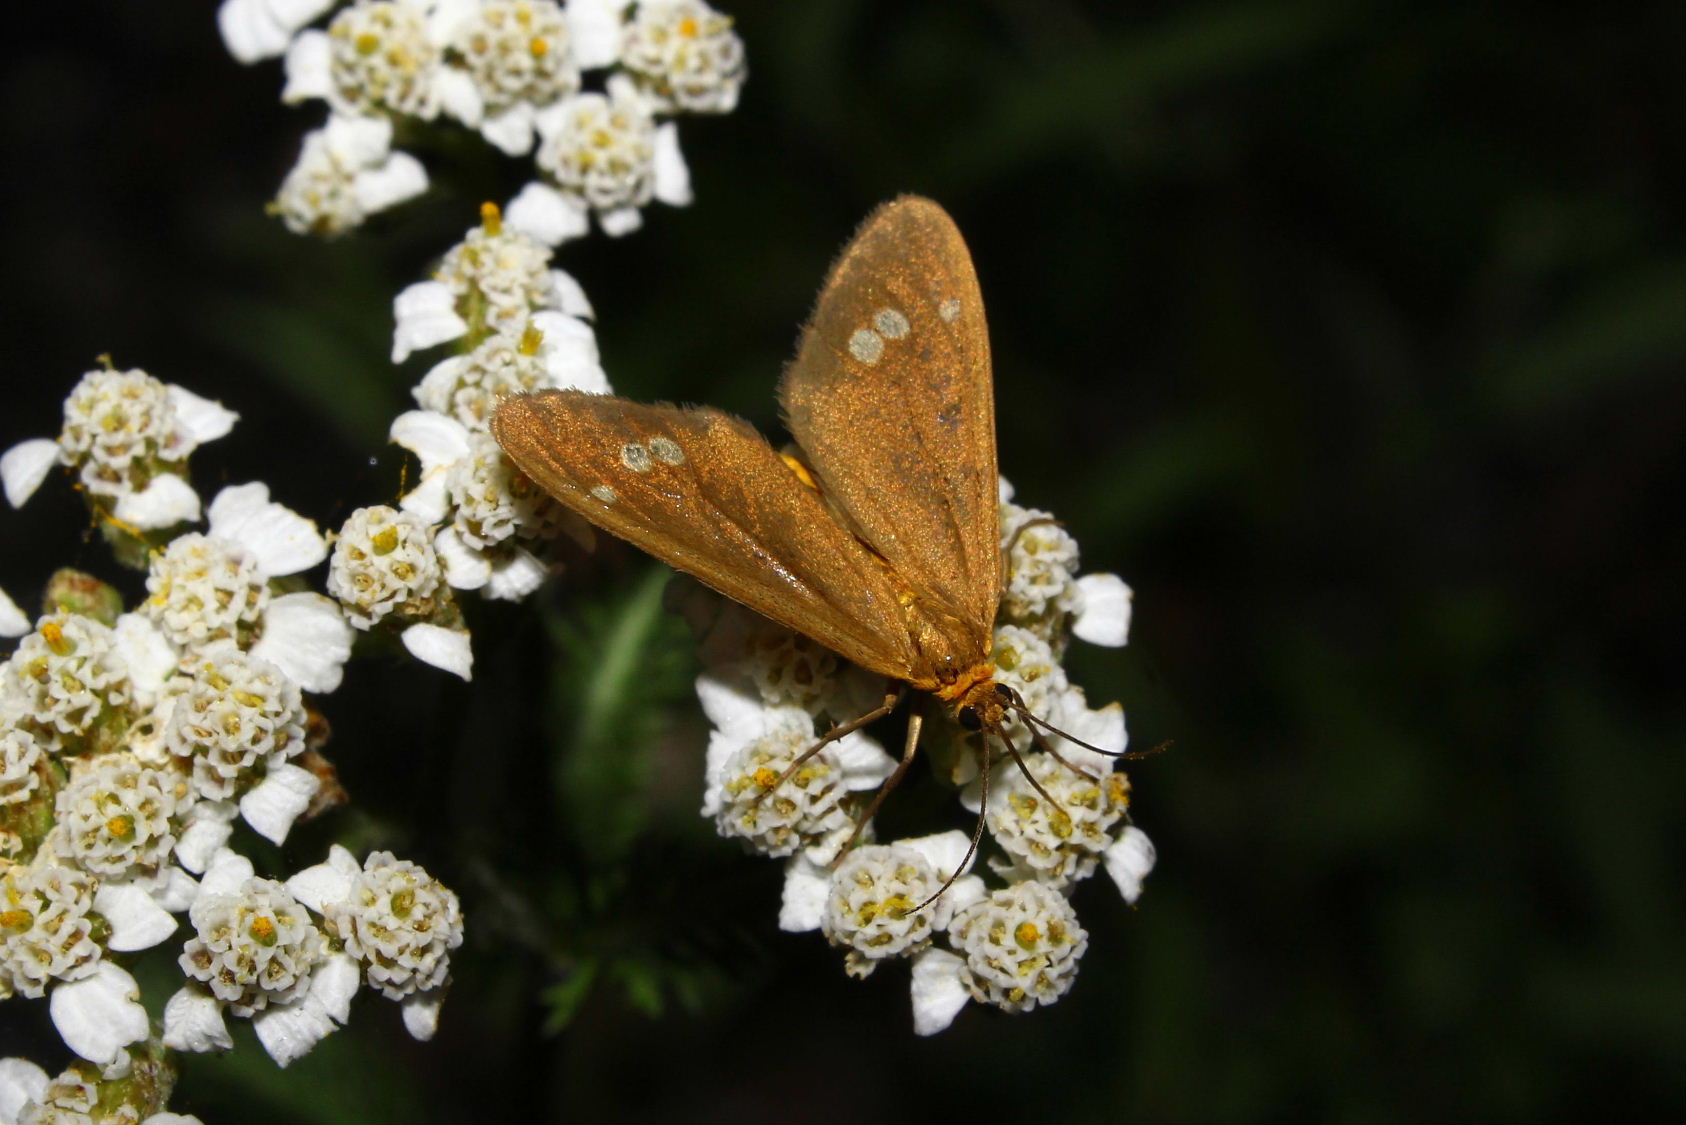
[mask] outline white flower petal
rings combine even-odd
[[[31,632],[31,624],[28,617],[4,591],[0,588],[0,637],[18,637]]]
[[[960,830],[952,830],[948,832],[917,838],[898,840],[896,845],[912,848],[928,861],[941,879],[945,880],[956,872],[970,848],[970,837]]]
[[[458,676],[465,681],[472,680],[472,652],[470,634],[465,630],[455,630],[425,623],[409,626],[400,636],[405,646],[417,659]]]
[[[839,760],[845,788],[853,792],[875,788],[886,780],[895,769],[897,761],[887,753],[879,742],[859,730],[832,743],[830,747]]]
[[[546,245],[555,247],[565,241],[583,236],[589,229],[589,211],[583,202],[539,181],[529,182],[504,208],[504,222],[507,227],[521,232]]]
[[[172,1049],[198,1053],[230,1050],[234,1044],[223,1020],[222,1004],[206,991],[194,985],[187,985],[180,989],[167,1001],[164,1012],[162,1042]]]
[[[187,435],[193,447],[224,437],[231,431],[239,415],[218,402],[204,398],[178,385],[171,384],[166,386],[166,393],[174,408],[178,427]]]
[[[1015,494],[1014,486],[1003,476],[998,476],[998,498],[999,502],[1004,504],[1010,502]]]
[[[429,410],[406,411],[396,418],[389,429],[389,441],[414,453],[420,462],[424,473],[432,473],[467,458],[470,448],[469,431],[454,418]],[[448,361],[437,366],[441,368],[450,364],[450,377],[454,381],[457,365]],[[428,379],[435,377],[430,371]]]
[[[583,71],[613,66],[619,60],[622,37],[622,13],[627,0],[567,0],[566,14],[575,62]]]
[[[524,156],[532,150],[535,140],[534,113],[531,103],[520,101],[498,113],[485,116],[479,126],[482,136],[490,143],[506,154],[512,156]]]
[[[295,574],[317,564],[327,557],[327,544],[313,521],[270,499],[269,488],[261,481],[243,485],[224,487],[213,500],[208,510],[209,532],[212,536],[237,542],[254,556],[266,578]]]
[[[468,325],[456,312],[454,295],[444,283],[436,281],[414,283],[401,291],[394,300],[395,323],[392,362],[401,364],[411,353],[459,338],[468,331]]]
[[[539,588],[551,572],[549,565],[524,547],[518,546],[492,563],[490,578],[484,588],[486,597],[498,600],[519,601]]]
[[[347,849],[335,843],[331,848],[329,860],[301,871],[285,881],[289,892],[298,900],[319,913],[323,913],[326,906],[347,900],[357,884],[361,867]]]
[[[338,161],[356,168],[367,168],[383,162],[390,153],[394,127],[390,118],[376,114],[333,113],[320,133],[327,149]]]
[[[49,1077],[43,1069],[22,1057],[0,1058],[0,1122],[10,1125],[17,1121],[19,1113],[24,1106],[32,1102],[39,1104],[45,1100]]]
[[[914,956],[911,973],[911,992],[915,1033],[921,1036],[933,1035],[947,1028],[970,998],[962,978],[963,958],[945,950],[930,948]]]
[[[231,56],[244,65],[283,54],[291,40],[293,30],[277,19],[266,0],[224,0],[217,11],[217,21],[220,34]]]
[[[1144,879],[1152,870],[1156,861],[1156,850],[1145,832],[1131,825],[1103,854],[1106,869],[1127,903],[1134,904],[1142,893]]]
[[[304,812],[320,787],[320,779],[308,770],[285,763],[270,766],[266,778],[239,800],[240,813],[250,826],[262,836],[278,844],[283,843],[297,817]]]
[[[587,320],[594,319],[594,311],[580,283],[570,274],[561,270],[550,270],[550,275],[555,305],[562,313]]]
[[[119,615],[114,626],[115,649],[128,671],[131,682],[142,696],[152,696],[162,688],[165,680],[176,668],[178,657],[175,648],[149,617],[135,612]]]
[[[237,894],[244,883],[254,876],[254,866],[249,858],[228,848],[221,848],[213,857],[201,880],[200,889],[201,896],[217,896]]]
[[[119,497],[113,511],[117,519],[142,530],[154,530],[168,528],[182,523],[195,522],[201,517],[200,497],[185,479],[169,472],[154,478],[143,491],[127,493]]]
[[[455,589],[477,590],[487,585],[493,574],[492,564],[486,556],[468,544],[454,524],[441,530],[434,538],[434,548],[447,583]]]
[[[251,649],[251,654],[275,665],[303,690],[315,693],[333,692],[341,684],[344,666],[351,653],[354,631],[334,602],[320,594],[302,590],[273,599],[265,611],[262,635]]]
[[[444,997],[442,988],[410,995],[400,1004],[404,1027],[415,1040],[425,1042],[431,1040],[437,1030],[439,1015]]]
[[[361,969],[356,959],[345,953],[330,954],[312,973],[309,998],[339,1023],[344,1024],[349,1018],[351,1003],[361,984]]]
[[[1126,644],[1131,620],[1132,590],[1115,574],[1091,574],[1080,577],[1077,582],[1081,608],[1072,623],[1072,633],[1080,639],[1099,646],[1118,647]]]
[[[677,125],[668,121],[655,130],[653,141],[653,195],[658,200],[671,206],[687,206],[693,201],[690,174],[679,147]]]
[[[187,871],[204,874],[216,862],[232,832],[232,822],[237,810],[231,802],[211,801],[200,801],[188,812],[183,830],[176,843],[175,852],[178,861]]]
[[[288,27],[296,30],[312,22],[339,2],[336,0],[263,0],[272,11],[275,17]]]
[[[307,30],[296,36],[287,48],[284,64],[286,79],[280,100],[287,105],[311,99],[326,99],[332,94],[331,45],[327,33],[320,30]]]
[[[613,237],[620,237],[640,229],[642,225],[642,217],[637,207],[625,206],[602,212],[598,215],[599,223],[604,232]]]
[[[983,879],[979,875],[972,874],[963,876],[955,881],[945,893],[942,905],[951,917],[970,906],[988,897],[989,891]]]
[[[446,67],[441,69],[435,83],[441,110],[470,128],[481,128],[485,122],[484,101],[472,75],[456,67]],[[524,155],[526,149],[518,151],[505,150],[511,155]],[[492,140],[491,134],[486,133],[487,139]]]
[[[105,883],[97,890],[94,899],[94,909],[106,919],[113,930],[106,944],[109,949],[119,952],[131,952],[153,947],[169,937],[177,927],[177,921],[156,902],[146,890],[132,883]]]
[[[148,892],[159,907],[169,913],[179,913],[187,910],[199,893],[199,884],[185,870],[172,865],[167,867],[154,884],[148,888]]]
[[[52,468],[59,461],[60,447],[56,439],[38,438],[24,441],[8,449],[0,458],[0,483],[11,506],[15,508],[21,507],[41,485]]]
[[[372,214],[399,204],[425,193],[429,185],[429,179],[425,168],[418,159],[408,153],[394,152],[380,165],[357,173],[353,178],[352,191],[358,205],[365,213]]]
[[[560,389],[576,389],[594,393],[608,393],[609,383],[601,365],[595,333],[589,324],[573,316],[553,310],[545,310],[532,314],[529,322],[540,331],[543,337],[540,354],[544,362],[550,386]]]
[[[100,961],[91,976],[74,982],[58,984],[51,993],[49,1005],[52,1020],[66,1044],[82,1058],[103,1065],[116,1060],[122,1048],[145,1038],[148,1033],[148,1017],[145,1009],[139,1002],[139,987],[129,973],[108,961]]]
[[[821,925],[830,888],[831,872],[826,868],[799,854],[787,862],[778,924],[781,930],[789,932],[805,932],[818,929]]]

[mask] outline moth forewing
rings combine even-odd
[[[926,678],[987,663],[1000,588],[1000,554],[994,414],[987,326],[975,271],[960,232],[942,208],[928,200],[905,196],[884,206],[868,218],[831,270],[779,392],[788,425],[825,493],[851,531],[885,559],[925,613],[913,628],[927,634]]]
[[[613,396],[561,390],[506,398],[492,419],[492,433],[518,468],[565,507],[764,616],[808,636],[867,669],[902,681],[916,677],[914,652],[891,573],[831,513],[826,504],[747,423],[715,410],[641,404]]]

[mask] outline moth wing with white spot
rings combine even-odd
[[[639,404],[622,398],[567,390],[555,390],[505,399],[492,419],[492,433],[517,467],[565,507],[768,618],[810,636],[858,665],[900,680],[912,676],[914,655],[906,624],[886,568],[837,523],[823,501],[747,423],[713,409]]]
[[[901,197],[870,215],[833,267],[779,391],[787,423],[829,499],[852,531],[884,558],[920,599],[943,607],[968,635],[958,638],[977,660],[986,659],[1000,591],[999,510],[991,364],[984,311],[974,267],[959,230],[941,206],[919,197]]]

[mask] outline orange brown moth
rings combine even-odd
[[[566,507],[726,596],[904,686],[888,692],[882,706],[827,733],[808,753],[892,711],[907,687],[936,695],[964,729],[995,736],[1019,759],[1002,729],[1016,712],[1046,749],[1037,728],[1054,729],[1027,712],[1013,688],[998,682],[991,658],[994,623],[1003,585],[991,363],[983,303],[969,252],[951,217],[931,200],[906,195],[880,207],[865,221],[832,267],[778,395],[796,450],[780,453],[746,422],[711,408],[648,404],[572,390],[552,390],[504,399],[491,422],[492,433],[519,469]],[[913,712],[902,760],[858,823],[864,825],[907,770],[917,745],[922,717]]]

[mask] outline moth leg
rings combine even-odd
[[[978,814],[967,852],[962,860],[938,890],[909,912],[916,913],[940,898],[968,867],[979,848],[984,828],[989,796],[990,756],[986,738],[979,752],[980,764],[980,801]]]
[[[910,715],[907,736],[903,756],[893,772],[878,789],[863,814],[857,818],[853,832],[838,853],[832,864],[833,869],[853,847],[867,824],[877,812],[890,792],[895,789],[912,763],[917,747],[924,716],[916,709]]]
[[[1007,572],[1012,551],[1021,536],[1029,529],[1038,526],[1048,526],[1063,527],[1062,521],[1049,517],[1039,517],[1028,521],[1016,529],[1000,555],[1000,588],[1004,591],[1007,586]]]
[[[906,695],[908,685],[902,684],[895,689],[887,692],[883,704],[879,707],[846,723],[834,727],[792,762],[771,786],[761,792],[752,804],[757,805],[771,793],[777,790],[806,762],[827,745],[891,713]]]

